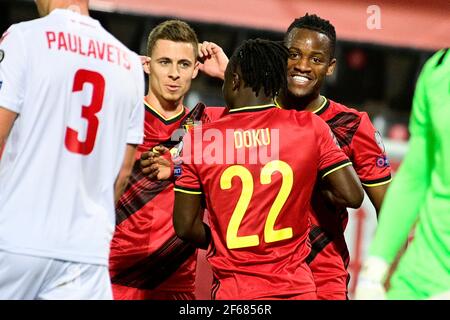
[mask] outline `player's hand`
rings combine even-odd
[[[168,148],[162,146],[158,146],[149,151],[145,152],[141,154],[141,158],[140,163],[142,172],[148,176],[152,180],[165,180],[170,179],[172,171],[172,164],[170,158],[170,153]],[[166,157],[169,156],[169,158]]]
[[[358,278],[358,282],[355,293],[355,300],[386,300],[386,293],[384,287],[382,283],[365,277],[359,276]]]
[[[142,65],[143,69],[146,74],[150,74],[150,70],[149,66],[150,64],[151,58],[147,56],[139,55]]]
[[[386,300],[386,292],[383,283],[384,283],[384,279],[388,270],[389,266],[383,259],[376,257],[369,257],[364,263],[360,275],[359,275],[354,298],[357,300]]]
[[[198,45],[199,60],[201,61],[199,64],[199,70],[209,76],[219,78],[223,80],[226,68],[228,64],[228,58],[220,46],[212,42],[204,41]]]

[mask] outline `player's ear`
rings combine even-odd
[[[329,64],[326,75],[329,76],[331,76],[334,72],[336,65],[336,59],[334,58],[332,58],[331,62]]]
[[[233,91],[238,90],[241,84],[241,78],[239,74],[235,72],[233,72],[232,77],[232,89]]]
[[[192,75],[192,79],[195,79],[197,77],[199,70],[200,62],[198,61],[196,61],[194,66],[194,70]]]
[[[151,58],[147,56],[140,56],[141,61],[144,72],[148,75],[150,75],[150,66]]]

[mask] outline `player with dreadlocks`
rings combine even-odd
[[[282,93],[277,101],[283,108],[310,111],[324,119],[335,135],[342,149],[352,162],[365,190],[377,212],[379,212],[384,195],[391,178],[389,162],[386,156],[381,136],[372,124],[367,114],[344,106],[321,95],[320,91],[325,78],[333,74],[336,63],[334,54],[336,39],[335,29],[331,23],[315,15],[307,15],[294,20],[287,30],[285,37],[285,44],[289,51],[287,74],[287,90]],[[310,233],[310,239],[312,248],[308,261],[316,283],[318,298],[330,300],[347,299],[347,294],[349,254],[344,236],[348,215],[345,203],[327,193],[322,192],[318,189],[312,198],[313,212],[311,217],[312,227]]]
[[[208,260],[212,267],[215,281],[212,288],[212,299],[316,299],[316,289],[312,274],[306,262],[310,249],[308,237],[310,201],[316,179],[323,179],[334,193],[338,194],[354,207],[361,205],[363,192],[351,163],[335,142],[327,125],[317,116],[309,112],[299,112],[275,107],[274,98],[286,84],[286,63],[289,54],[282,44],[258,39],[245,41],[234,53],[230,60],[225,73],[223,92],[229,111],[227,115],[216,121],[191,130],[184,139],[185,143],[180,163],[180,174],[175,183],[174,228],[179,237],[201,248],[209,247]],[[203,200],[209,212],[210,226],[204,224],[199,211]],[[301,152],[293,152],[300,140],[302,147]]]

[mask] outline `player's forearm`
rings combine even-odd
[[[408,153],[403,162],[398,173],[394,178],[386,194],[381,210],[376,235],[371,245],[370,254],[374,256],[378,256],[390,263],[394,260],[397,253],[405,242],[409,234],[412,227],[416,221],[421,207],[425,200],[427,190],[430,183],[431,159],[427,159],[426,145],[426,141],[424,137],[417,137],[411,139]]]
[[[128,183],[129,178],[131,175],[132,170],[135,160],[136,145],[127,144],[127,145],[124,157],[121,168],[115,182],[114,189],[114,193],[115,203],[118,202],[126,187]]]
[[[201,196],[197,194],[191,194],[179,191],[176,190],[175,195],[173,218],[173,224],[177,236],[185,241],[190,243],[196,247],[205,248],[209,245],[210,239],[210,231],[208,226],[204,224],[202,220],[203,212],[203,208],[201,208]]]
[[[387,190],[390,184],[388,183],[374,187],[370,186],[364,186],[364,188],[376,211],[377,216],[378,216],[381,209],[382,204]]]
[[[185,219],[190,214],[183,214],[184,219],[179,218],[180,214],[174,211],[174,228],[176,233],[178,237],[185,241],[190,243],[194,246],[200,248],[206,249],[208,246],[211,238],[210,234],[210,230],[208,226],[202,222],[199,215],[193,220]]]
[[[326,201],[333,205],[334,207],[341,208],[346,208],[348,204],[342,197],[339,197],[335,195],[331,191],[326,189],[322,189],[321,192]]]
[[[6,138],[4,137],[0,137],[0,159],[3,152],[3,149],[6,143]]]
[[[181,239],[190,243],[195,247],[203,249],[207,249],[211,240],[211,232],[209,226],[202,222],[197,222],[192,228],[183,233],[177,234]]]
[[[2,151],[10,132],[16,118],[17,118],[18,114],[0,106],[0,156]]]
[[[118,180],[117,178],[114,189],[114,202],[116,203],[118,202],[126,187],[127,181],[128,183],[128,178],[119,178],[118,176]]]
[[[131,168],[129,171],[121,170],[116,180],[114,188],[114,197],[115,203],[117,203],[124,192],[128,183],[129,178],[131,174]]]

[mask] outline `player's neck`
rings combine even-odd
[[[177,102],[167,101],[160,99],[159,99],[154,95],[150,93],[145,96],[145,98],[146,102],[155,110],[159,113],[165,118],[170,118],[174,116],[179,114],[184,108],[183,102],[181,99]]]
[[[242,99],[236,102],[234,106],[229,108],[232,109],[230,110],[240,108],[254,106],[273,105],[275,104],[273,98],[269,97],[263,97],[259,96],[261,97],[247,97],[246,99]]]
[[[51,3],[49,12],[53,11],[55,9],[66,9],[77,13],[83,15],[89,16],[89,11],[87,1],[73,0],[58,0]]]
[[[307,110],[313,112],[317,110],[323,105],[324,105],[326,98],[320,95],[319,95],[312,100],[306,105],[305,110]]]
[[[305,110],[313,112],[318,109],[323,103],[325,98],[319,94],[301,97],[297,97],[290,94],[288,94],[281,97],[279,103],[286,109]]]

